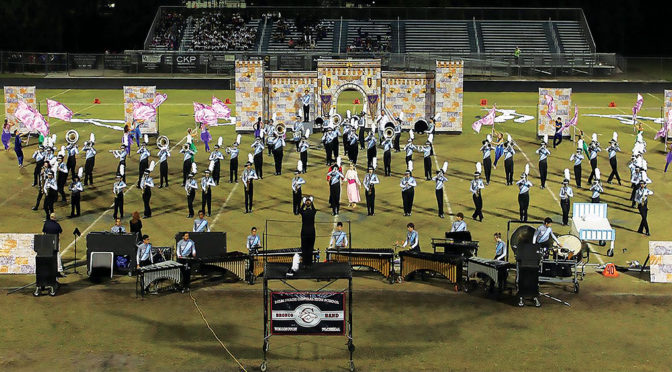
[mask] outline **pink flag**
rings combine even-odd
[[[570,120],[562,127],[561,131],[563,131],[568,128],[577,124],[578,120],[578,113],[579,115],[578,105],[575,104],[575,113],[574,117]]]
[[[14,114],[17,119],[23,123],[26,128],[30,131],[38,131],[46,136],[49,132],[49,125],[45,118],[35,109],[27,105],[24,101],[20,101],[18,105],[17,109]]]
[[[36,116],[35,114],[35,118],[33,122],[33,130],[35,130],[41,133],[45,136],[49,134],[49,124],[43,116],[43,115],[35,110]]]
[[[156,116],[156,109],[152,103],[145,103],[137,101],[133,103],[134,107],[133,114],[133,119],[143,121],[148,120]]]
[[[158,108],[167,98],[167,94],[163,93],[156,93],[153,103],[151,104],[154,108]]]
[[[556,105],[555,105],[553,97],[549,95],[544,95],[544,100],[546,101],[547,107],[547,112],[546,116],[550,119],[552,119],[552,118],[551,114],[556,112]]]
[[[73,113],[68,107],[59,102],[53,100],[47,99],[48,109],[48,116],[54,118],[69,122],[72,119]]]
[[[489,112],[487,115],[476,121],[472,124],[472,129],[478,133],[480,133],[481,126],[484,125],[494,125],[494,121],[496,114],[496,108],[494,105],[493,107]]]
[[[230,118],[231,111],[229,107],[223,102],[219,99],[213,96],[212,99],[212,107],[215,112],[216,112],[217,118],[228,119]]]
[[[664,123],[660,130],[657,132],[654,138],[654,139],[658,140],[657,139],[665,136],[670,134],[671,131],[672,133],[672,110],[671,108],[668,112],[667,119],[666,123]]]
[[[637,95],[637,100],[632,110],[633,112],[633,116],[636,116],[640,110],[643,104],[643,98],[640,93]]]
[[[205,105],[200,103],[194,102],[194,113],[195,121],[201,123],[209,125],[213,125],[217,123],[217,115],[212,107]]]

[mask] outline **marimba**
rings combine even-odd
[[[459,256],[453,256],[440,253],[429,253],[413,251],[403,251],[399,253],[401,268],[401,278],[406,279],[412,272],[425,270],[435,272],[443,276],[453,283],[459,284],[461,280],[463,267],[463,258]]]
[[[496,287],[500,293],[503,290],[508,276],[508,269],[513,265],[504,261],[487,259],[479,257],[470,257],[467,261],[467,277],[470,278],[479,274],[486,276],[490,279],[490,289],[492,292]]]
[[[185,268],[183,264],[173,261],[166,261],[141,267],[137,270],[136,287],[136,296],[139,294],[143,296],[148,290],[150,285],[155,282],[162,280],[170,280],[178,287],[182,286]]]
[[[381,249],[328,249],[326,253],[328,261],[339,262],[346,262],[351,264],[351,266],[363,266],[368,267],[380,273],[392,283],[395,277],[394,266],[394,249]]]
[[[190,264],[195,273],[202,274],[208,270],[208,267],[215,267],[229,271],[240,280],[246,280],[247,267],[250,256],[241,252],[230,252],[214,257],[200,257],[194,258]]]

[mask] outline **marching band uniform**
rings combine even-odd
[[[124,195],[123,189],[127,186],[123,180],[121,175],[116,175],[116,181],[113,186],[113,192],[115,196],[114,203],[114,210],[113,217],[115,220],[118,216],[123,219]]]
[[[292,180],[291,186],[293,194],[293,211],[294,215],[298,215],[302,198],[302,185],[306,183],[304,179],[299,176],[299,172],[297,169],[295,172],[295,176]]]
[[[190,239],[186,240],[182,239],[177,243],[176,250],[177,255],[178,259],[178,262],[185,264],[186,266],[184,281],[184,290],[189,290],[190,284],[190,278],[191,270],[188,258],[196,256],[196,252],[195,243]]]
[[[375,121],[377,125],[378,129],[379,138],[381,142],[381,144],[384,137],[385,124],[386,124],[391,121],[383,109],[381,112],[378,116]]]
[[[328,177],[330,185],[330,193],[329,200],[332,211],[332,215],[339,215],[340,203],[341,183],[344,178],[344,176],[336,165],[328,172]]]
[[[365,140],[366,118],[366,112],[361,112],[360,115],[358,123],[359,129],[359,139],[360,149],[363,150],[365,149]]]
[[[599,180],[596,179],[593,185],[592,185],[590,189],[592,192],[591,203],[600,203],[600,194],[605,191],[604,190]]]
[[[269,124],[264,127],[266,133],[265,137],[266,141],[266,145],[268,152],[268,156],[272,155],[272,151],[273,147],[272,145],[275,138],[274,134],[275,132],[275,126],[271,123],[273,123],[272,119]]]
[[[217,186],[214,180],[210,175],[210,171],[206,169],[205,176],[201,179],[202,199],[202,205],[201,210],[206,211],[206,205],[207,207],[207,215],[210,216],[211,214],[211,198],[212,194],[211,187]]]
[[[384,175],[387,176],[391,176],[391,151],[393,146],[392,139],[389,138],[384,140],[382,144],[384,151],[383,161],[384,163]],[[375,145],[375,140],[374,143]]]
[[[483,155],[483,164],[486,181],[486,185],[490,183],[491,173],[492,161],[491,156],[492,146],[488,140],[484,140],[481,148],[480,149]]]
[[[546,142],[542,142],[542,144],[540,148],[535,151],[539,156],[539,168],[541,183],[541,189],[544,189],[545,187],[547,176],[547,159],[551,152],[546,148]]]
[[[574,162],[574,169],[575,181],[578,188],[581,188],[581,178],[582,170],[581,165],[583,158],[584,160],[584,155],[582,154],[582,150],[581,148],[577,148],[577,152],[574,154],[572,154],[569,160]]]
[[[302,163],[303,169],[302,168],[302,173],[306,173],[307,171],[308,157],[308,153],[309,145],[305,137],[303,137],[300,142],[298,148],[299,154],[300,152],[300,159]]]
[[[257,253],[258,249],[261,248],[260,239],[258,235],[248,235],[246,241],[246,248],[248,249],[248,253],[253,254],[253,253]]]
[[[617,158],[616,153],[621,151],[618,143],[612,140],[606,150],[607,150],[610,164],[612,171],[607,180],[607,183],[611,184],[612,179],[615,177],[621,186],[621,179],[617,167]]]
[[[307,91],[301,98],[301,100],[303,108],[303,115],[304,113],[303,121],[305,122],[309,122],[310,115],[309,115],[311,99],[311,95]]]
[[[326,161],[327,165],[331,164],[332,160],[332,151],[331,147],[332,147],[333,136],[333,132],[332,128],[329,127],[323,134],[321,141],[323,143],[325,152]]]
[[[564,226],[568,224],[568,218],[570,207],[570,200],[573,196],[573,192],[572,188],[568,186],[569,180],[565,179],[561,188],[559,192],[561,208],[562,208],[562,225]]]
[[[422,146],[418,149],[423,152],[423,161],[425,176],[425,180],[432,180],[432,171],[431,156],[431,152],[432,148],[430,143],[428,142],[424,145],[426,146]]]
[[[532,186],[532,184],[527,178],[524,173],[520,180],[516,183],[519,188],[518,200],[520,213],[520,221],[527,222],[528,217],[529,197],[529,191]]]
[[[494,260],[497,260],[504,261],[506,257],[506,243],[505,243],[499,238],[498,237],[495,249],[496,251],[495,255]]]
[[[71,172],[71,178],[75,179],[74,178],[76,175],[77,170],[76,169],[76,157],[79,152],[78,148],[75,142],[72,144],[68,145],[67,150],[68,157],[66,163],[68,168]]]
[[[282,161],[284,153],[285,139],[281,136],[274,141],[273,155],[275,163],[275,175],[281,175],[282,171]]]
[[[183,179],[182,186],[185,186],[186,182],[188,176],[191,171],[193,161],[194,151],[187,147],[183,147],[179,152],[184,154],[183,161],[183,169],[182,171],[183,175]]]
[[[37,197],[35,206],[31,208],[34,212],[38,209],[40,202],[45,193],[44,188],[47,178],[47,173],[50,172],[48,166],[43,165],[37,180],[38,181],[36,185],[38,190],[38,195]]]
[[[366,136],[367,156],[367,168],[372,166],[373,162],[372,164],[373,158],[377,157],[377,150],[375,137],[373,131],[370,131],[367,137]]]
[[[296,115],[297,120],[295,122],[293,128],[293,141],[295,144],[297,152],[298,152],[299,148],[299,143],[302,137],[303,129],[303,122],[300,121],[301,119],[299,115]]]
[[[139,188],[141,179],[144,174],[145,170],[148,169],[149,165],[149,159],[150,153],[146,148],[145,144],[143,143],[141,147],[137,150],[137,153],[140,154],[139,165],[139,175],[137,185]]]
[[[631,164],[631,186],[632,190],[631,194],[630,199],[632,203],[631,207],[634,208],[636,203],[635,201],[635,197],[636,193],[639,189],[639,184],[641,180],[641,168],[637,167],[635,164],[634,159]]]
[[[251,165],[248,161],[246,167],[242,174],[241,179],[245,187],[245,213],[251,213],[253,205],[253,181],[258,178],[255,170],[251,169]]]
[[[595,168],[597,168],[597,158],[598,152],[601,152],[601,149],[597,143],[593,142],[591,142],[589,149],[589,156],[590,164],[592,169],[591,174],[590,174],[588,179],[588,183],[591,183],[593,178],[595,175]]]
[[[151,243],[138,243],[137,248],[136,259],[137,265],[141,267],[149,264],[153,264],[154,262],[153,260],[152,247]]]
[[[210,154],[208,160],[214,162],[214,164],[212,172],[212,176],[214,181],[217,186],[220,180],[220,174],[221,166],[220,161],[225,159],[220,150],[220,146],[215,144],[214,149]],[[233,163],[234,158],[232,154],[230,163]],[[237,161],[237,150],[236,148],[236,163]],[[227,155],[229,152],[229,148],[227,148]],[[236,180],[237,178],[237,171],[236,173]],[[229,180],[232,182],[232,179]]]
[[[647,218],[648,212],[648,196],[653,195],[653,191],[652,191],[647,188],[646,181],[642,180],[639,185],[641,186],[637,191],[635,197],[635,201],[642,219],[641,220],[640,225],[637,232],[642,234],[645,229],[648,237],[650,234]]]
[[[346,249],[348,245],[348,240],[347,235],[344,231],[340,230],[335,230],[332,234],[331,241],[330,239],[329,247],[332,247],[337,249],[338,250],[342,249]]]
[[[83,191],[83,187],[81,182],[78,176],[75,177],[69,188],[71,192],[71,212],[70,217],[80,217],[80,210],[81,192]]]
[[[208,221],[204,218],[200,218],[200,215],[199,218],[195,219],[193,225],[192,231],[195,232],[210,232],[210,227]]]
[[[412,230],[407,232],[407,236],[405,241],[402,246],[403,247],[409,246],[409,251],[411,251],[420,252],[419,239],[419,235],[417,231],[416,230]]]
[[[58,191],[61,196],[62,202],[67,202],[66,197],[64,190],[65,184],[67,180],[68,173],[69,173],[66,163],[64,163],[62,157],[59,157],[59,161],[57,169],[57,181]]]
[[[470,192],[472,193],[472,197],[475,206],[475,210],[471,217],[476,220],[477,216],[481,222],[483,219],[483,215],[482,210],[483,204],[481,190],[485,187],[483,182],[480,178],[480,173],[474,173],[474,178],[470,184]]]
[[[411,139],[409,139],[407,144],[405,145],[404,150],[406,152],[405,163],[408,164],[408,162],[413,160],[412,159],[413,153],[417,148],[413,143]]]
[[[350,125],[346,123],[346,124],[343,125],[343,131],[342,135],[343,139],[343,150],[344,156],[345,154],[352,163],[350,148],[350,137],[351,129]],[[346,120],[350,120],[348,119],[343,119]]]
[[[93,185],[93,171],[95,164],[95,157],[97,153],[94,147],[94,143],[87,143],[82,149],[85,153],[84,179],[84,186],[89,184]]]
[[[339,155],[339,141],[338,137],[340,136],[339,128],[337,126],[332,132],[332,147],[331,145],[333,159],[337,159]]]
[[[374,172],[374,168],[369,166],[368,172],[365,176],[363,182],[363,186],[365,190],[365,194],[367,206],[367,216],[373,216],[375,212],[375,184],[379,184],[380,182],[377,175]]]
[[[187,218],[192,218],[194,215],[193,202],[195,198],[195,193],[198,186],[196,180],[193,178],[195,174],[190,173],[187,180],[186,180],[184,188],[186,192],[188,208],[188,213],[189,213]]]
[[[38,185],[38,179],[43,168],[43,166],[45,162],[45,153],[42,145],[41,147],[41,144],[32,156],[33,159],[35,159],[35,166],[33,174],[34,178],[32,186],[34,186]]]
[[[149,171],[149,169],[144,171],[144,175],[140,183],[140,187],[142,190],[142,196],[143,200],[144,208],[143,218],[150,218],[152,215],[150,204],[152,193],[151,191],[154,186],[154,183]]]
[[[438,170],[436,175],[431,179],[435,181],[435,193],[437,202],[438,210],[438,215],[440,218],[444,218],[444,212],[443,208],[444,200],[443,201],[444,184],[447,180],[442,170]]]
[[[546,226],[546,224],[543,224],[538,227],[533,236],[533,244],[538,244],[542,247],[549,249],[551,248],[551,237],[555,241],[558,246],[562,246],[554,234],[551,226]]]
[[[414,188],[417,184],[416,185],[416,181],[409,170],[407,170],[405,176],[401,180],[400,185],[402,192],[402,199],[404,212],[404,216],[410,216],[412,212],[413,203],[414,197]]]
[[[57,200],[58,196],[57,192],[58,188],[57,183],[53,176],[52,172],[48,170],[47,173],[47,178],[44,185],[44,189],[45,199],[43,207],[46,215],[46,220],[50,220],[50,214],[54,212],[54,202]]]
[[[125,145],[122,144],[120,150],[114,150],[113,153],[114,157],[119,159],[119,161],[116,172],[118,174],[120,173],[120,169],[122,165],[126,168],[126,158],[129,154],[130,148]],[[126,179],[126,171],[122,176],[122,179],[125,183]]]
[[[400,140],[402,129],[402,121],[398,118],[396,124],[395,122],[394,131],[394,136],[393,145],[395,152],[396,152],[400,151]]]
[[[263,155],[264,145],[260,138],[257,137],[251,147],[254,148],[254,155],[253,159],[254,163],[255,173],[259,178],[259,179],[263,179]]]
[[[171,156],[170,150],[166,147],[160,150],[157,155],[159,157],[160,171],[160,184],[159,188],[163,188],[164,182],[165,178],[165,187],[169,187],[168,180],[168,165],[167,158]]]
[[[512,144],[508,142],[504,149],[505,165],[506,185],[512,185],[513,183],[514,164],[513,157],[515,151]]]
[[[113,225],[110,231],[111,233],[120,234],[126,233],[126,230],[124,226],[121,226]]]
[[[302,217],[301,238],[301,253],[303,265],[310,266],[312,265],[313,256],[315,239],[316,235],[314,223],[315,219],[316,210],[312,201],[312,197],[309,197],[310,203],[311,204],[307,205],[305,199],[299,211]]]
[[[457,220],[452,223],[450,232],[463,232],[468,231],[467,225],[465,221],[463,220]]]
[[[348,138],[349,146],[349,158],[352,163],[357,164],[359,152],[359,149],[357,144],[358,138],[353,128],[349,133],[349,140]]]

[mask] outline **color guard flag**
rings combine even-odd
[[[670,109],[667,116],[667,120],[656,134],[654,138],[654,139],[658,140],[657,139],[665,136],[672,132],[672,109]]]
[[[547,106],[547,112],[546,116],[550,119],[552,119],[551,113],[552,114],[556,112],[556,105],[555,105],[553,97],[549,95],[545,95],[544,98],[546,102]]]
[[[49,124],[42,115],[35,109],[27,105],[24,101],[20,101],[16,110],[14,114],[16,118],[24,124],[29,131],[37,131],[46,136],[49,132]]]
[[[213,96],[212,99],[212,109],[215,111],[217,118],[225,119],[229,119],[230,117],[231,111],[229,107],[223,102],[219,99]]]
[[[209,125],[213,125],[217,123],[217,115],[212,107],[205,105],[200,103],[194,102],[194,117],[196,122]]]
[[[562,127],[561,131],[564,131],[565,129],[576,125],[578,121],[578,113],[579,115],[578,105],[575,104],[575,113],[574,117],[570,120]]]
[[[137,101],[133,103],[134,106],[133,115],[133,119],[143,121],[148,120],[156,116],[156,109],[152,103],[145,103]]]
[[[167,94],[163,93],[156,93],[153,103],[151,104],[154,108],[158,108],[167,98]]]
[[[636,116],[641,109],[641,108],[643,104],[643,97],[638,92],[637,99],[637,100],[632,110],[633,112],[633,116]]]
[[[47,99],[48,109],[48,116],[54,118],[69,122],[72,119],[73,113],[68,107],[59,102],[53,100]]]
[[[49,124],[43,116],[42,114],[37,111],[38,110],[33,109],[35,113],[35,118],[33,122],[33,127],[32,129],[39,132],[43,135],[45,136],[49,134]]]
[[[493,107],[489,112],[487,115],[476,121],[472,124],[472,129],[478,133],[480,133],[481,126],[484,125],[494,125],[494,121],[496,114],[496,108],[494,105]]]

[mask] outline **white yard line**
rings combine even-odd
[[[215,218],[210,225],[212,229],[213,226],[214,227],[220,216],[225,207],[227,206],[230,199],[236,190],[239,184],[237,182],[231,190],[225,201],[221,206],[216,215]]]
[[[65,90],[50,97],[49,97],[50,99],[61,95],[66,93],[72,90],[73,89],[67,89]]]
[[[646,94],[654,98],[655,99],[660,100],[658,101],[662,101],[663,100],[658,97],[650,93],[648,93]]]

